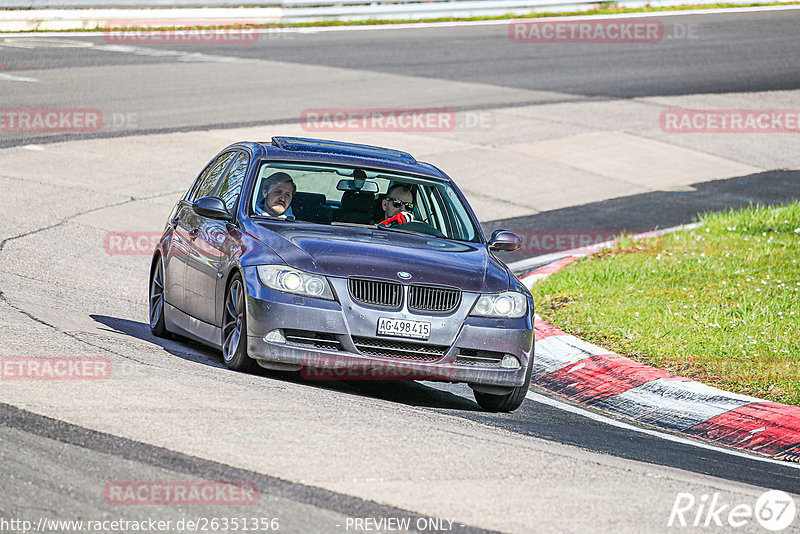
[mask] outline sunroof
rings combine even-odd
[[[302,151],[332,154],[340,154],[387,160],[416,165],[416,159],[406,152],[374,146],[333,141],[291,137],[272,137],[272,143],[279,148],[290,151]]]

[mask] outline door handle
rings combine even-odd
[[[191,230],[188,232],[191,239],[193,240],[197,237],[198,233],[198,231],[196,230]]]

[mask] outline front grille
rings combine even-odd
[[[418,361],[435,361],[441,359],[448,350],[448,346],[431,345],[419,343],[373,338],[353,336],[353,341],[359,352],[366,355],[400,359]]]
[[[461,293],[459,290],[428,286],[411,285],[409,288],[408,303],[409,310],[428,312],[436,312],[443,313],[453,311],[459,306],[461,298]]]
[[[455,361],[456,364],[465,365],[485,367],[500,367],[502,359],[505,355],[504,353],[473,349],[460,349]]]
[[[285,329],[284,333],[287,345],[316,348],[337,351],[341,350],[341,345],[334,335],[330,334],[310,331],[294,330]]]
[[[376,280],[352,278],[348,280],[348,286],[351,297],[354,301],[371,306],[390,308],[400,308],[402,304],[403,294],[403,288],[401,284],[393,282]]]

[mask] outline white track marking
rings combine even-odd
[[[3,73],[0,73],[0,80],[4,80],[22,82],[39,82],[40,80],[34,78],[17,76],[12,75]]]
[[[19,37],[7,38],[0,40],[0,47],[6,47],[30,49],[41,48],[79,48],[97,50],[107,52],[128,54],[151,57],[162,57],[173,58],[181,62],[238,62],[244,60],[238,57],[203,54],[199,52],[190,52],[158,47],[147,47],[118,44],[98,44],[88,41],[82,41],[71,39],[59,39],[60,34],[50,34],[44,38],[39,35],[31,38]],[[20,78],[13,81],[39,81],[32,78],[21,78],[12,76],[12,78]],[[97,37],[98,33],[86,35]],[[10,75],[0,74],[0,77]],[[74,33],[68,36],[75,37]]]
[[[569,404],[561,402],[529,390],[525,397],[530,400],[585,417],[601,423],[611,425],[620,428],[641,433],[665,440],[706,449],[734,456],[746,458],[753,460],[776,464],[800,470],[800,464],[787,461],[783,461],[718,446],[676,435],[630,424]]]
[[[0,42],[0,46],[28,49],[43,48],[84,48],[93,46],[92,42],[78,41],[64,38],[58,39],[52,39],[57,35],[48,35],[44,37],[39,32],[35,34],[3,34],[9,36]],[[71,37],[76,34],[71,33],[65,34],[58,34],[57,37]]]
[[[657,378],[608,398],[599,402],[598,409],[638,421],[646,422],[650,420],[661,421],[667,424],[671,422],[683,429],[699,424],[746,405],[763,401],[754,397],[732,393],[695,381],[667,378]]]
[[[195,52],[189,52],[158,48],[154,48],[125,45],[116,45],[110,44],[106,45],[94,46],[93,49],[107,52],[122,53],[151,57],[170,57],[182,62],[236,62],[243,61],[240,57],[211,55]]]

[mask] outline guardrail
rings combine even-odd
[[[427,0],[423,1],[383,0],[278,0],[259,2],[255,0],[0,0],[0,31],[39,31],[93,29],[107,27],[110,22],[160,20],[174,20],[177,26],[180,20],[191,20],[195,26],[198,22],[207,21],[214,25],[245,22],[257,24],[292,23],[327,21],[410,20],[438,18],[460,18],[484,16],[521,15],[546,12],[584,11],[610,4],[622,7],[657,7],[687,4],[712,4],[719,0],[628,0],[594,2],[589,0]],[[727,0],[728,3],[751,3],[756,0]]]
[[[589,9],[596,4],[582,0],[436,0],[423,2],[379,0],[284,0],[260,7],[232,7],[244,1],[249,3],[254,0],[68,0],[70,9],[61,9],[67,0],[1,0],[3,7],[28,7],[32,9],[16,9],[0,10],[0,31],[27,31],[90,30],[116,25],[123,21],[172,21],[177,27],[181,20],[191,20],[194,27],[208,20],[209,25],[244,23],[261,24],[294,23],[325,21],[405,20],[437,18],[513,15],[521,15],[544,11],[581,10]]]
[[[237,0],[3,0],[0,4],[0,9],[12,8],[17,9],[32,9],[55,8],[59,9],[82,8],[137,8],[160,7],[251,7],[315,7],[357,5],[419,4],[436,3],[475,3],[490,4],[499,3],[498,0],[272,0],[257,1]],[[532,2],[519,2],[523,4],[529,4]]]
[[[272,0],[257,1],[247,0],[1,0],[0,9],[45,9],[110,8],[114,9],[125,8],[155,8],[230,7],[277,7],[282,8],[307,7],[368,6],[405,5],[423,9],[434,7],[430,4],[461,6],[468,4],[474,4],[486,9],[495,4],[510,4],[522,6],[535,6],[539,2],[525,1],[482,0]],[[561,3],[573,4],[574,0],[567,0]]]
[[[332,8],[332,12],[340,12],[344,13],[353,10],[376,12],[397,10],[421,12],[441,10],[449,12],[465,10],[474,11],[521,9],[537,10],[543,7],[562,6],[569,8],[578,5],[590,5],[595,8],[604,5],[617,5],[627,7],[638,7],[649,5],[654,7],[690,4],[718,3],[713,0],[624,0],[616,1],[600,0],[596,1],[578,0],[393,0],[196,0],[0,0],[0,10],[19,9],[118,9],[145,8],[191,8],[236,7],[259,8],[279,8],[286,10],[293,8],[312,8],[321,13],[320,8]],[[733,0],[726,3],[752,3],[757,0]]]

